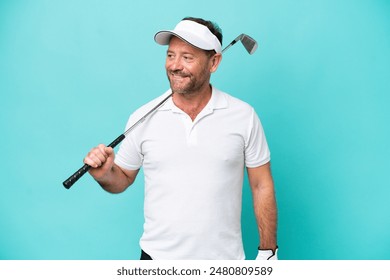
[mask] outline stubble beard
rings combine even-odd
[[[190,95],[194,94],[198,92],[204,87],[206,83],[209,84],[208,79],[202,76],[201,79],[198,79],[192,75],[173,71],[167,71],[167,76],[170,83],[170,86],[173,93],[175,93],[185,95]],[[175,82],[175,77],[171,77],[175,75],[180,77],[184,80],[176,81]]]

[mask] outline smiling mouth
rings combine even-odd
[[[186,79],[190,77],[189,76],[183,75],[171,74],[170,76],[170,80],[173,82],[180,83],[185,82]]]

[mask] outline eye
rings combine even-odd
[[[185,61],[189,62],[193,60],[193,57],[189,55],[184,55],[183,58]]]

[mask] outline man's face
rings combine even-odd
[[[195,93],[209,86],[212,63],[210,58],[205,51],[199,49],[194,47],[174,36],[172,36],[167,53],[166,62],[165,66],[171,89],[174,93],[187,94]]]

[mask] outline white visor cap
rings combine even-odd
[[[221,53],[221,44],[218,39],[206,26],[190,20],[183,20],[177,24],[174,30],[166,30],[160,31],[155,34],[154,39],[158,44],[163,45],[169,45],[170,40],[173,35],[198,48],[205,50],[213,50],[217,53]]]

